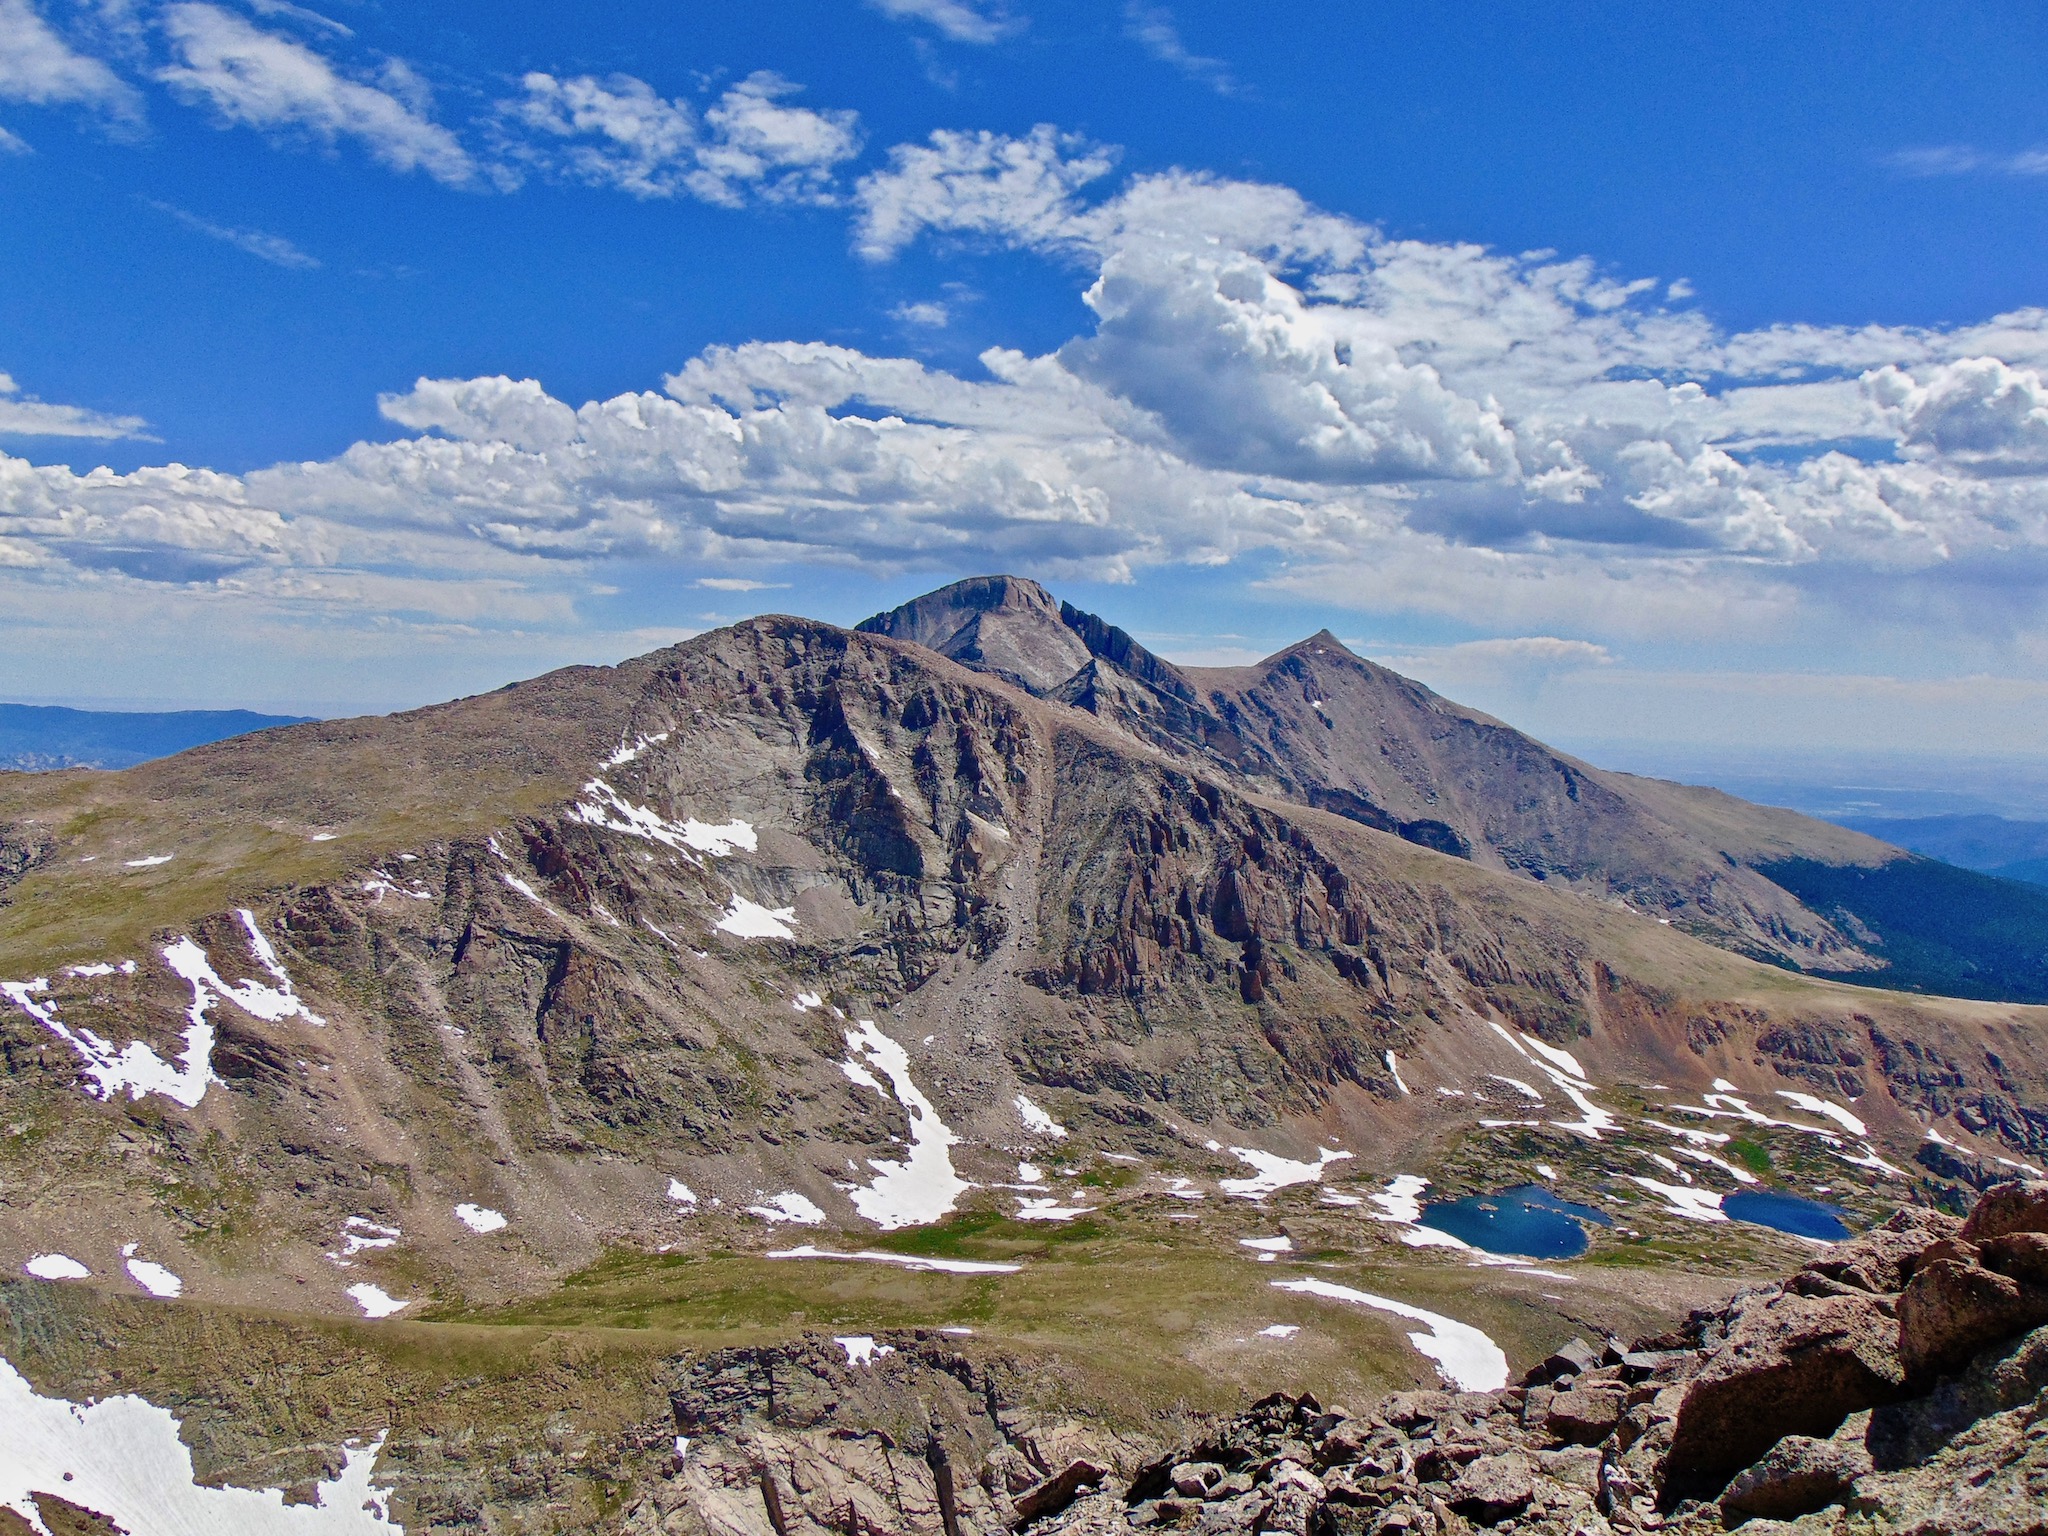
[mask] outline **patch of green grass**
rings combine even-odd
[[[1727,1154],[1760,1178],[1768,1176],[1773,1172],[1770,1151],[1758,1142],[1747,1137],[1737,1137],[1725,1145]]]

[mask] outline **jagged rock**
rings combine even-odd
[[[1574,1338],[1530,1370],[1523,1378],[1523,1385],[1528,1386],[1552,1383],[1565,1376],[1578,1377],[1600,1365],[1599,1352],[1583,1339]]]
[[[1225,1470],[1219,1463],[1204,1461],[1180,1463],[1172,1468],[1170,1478],[1174,1491],[1184,1497],[1194,1499],[1204,1498],[1225,1477]]]
[[[1920,1379],[1955,1367],[1989,1343],[2048,1321],[2048,1288],[1983,1267],[1974,1243],[1948,1238],[1924,1251],[1897,1305],[1900,1357],[1910,1375]],[[1988,1203],[1999,1191],[1986,1195]]]
[[[1737,1518],[1762,1517],[1778,1520],[1793,1519],[1839,1501],[1857,1479],[1873,1469],[1870,1454],[1855,1436],[1844,1434],[1825,1440],[1802,1436],[1787,1436],[1732,1480],[1719,1502],[1724,1512]]]
[[[1995,1186],[1983,1194],[1961,1228],[1960,1236],[1967,1241],[1977,1242],[2014,1233],[2048,1233],[2048,1180],[2017,1180]]]
[[[1734,1321],[1725,1343],[1710,1356],[1688,1386],[1678,1412],[1666,1470],[1666,1497],[1676,1489],[1714,1489],[1728,1476],[1757,1459],[1785,1434],[1828,1437],[1850,1413],[1899,1397],[1906,1377],[1897,1356],[1898,1325],[1887,1299],[1864,1295],[1812,1298],[1782,1293],[1767,1299],[1753,1298]]]
[[[1012,1529],[1021,1530],[1035,1520],[1057,1513],[1071,1504],[1083,1489],[1098,1486],[1107,1474],[1107,1469],[1085,1459],[1078,1458],[1032,1488],[1017,1496],[1013,1503]]]

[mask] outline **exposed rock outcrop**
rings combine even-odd
[[[1085,1502],[1034,1530],[1089,1533],[1186,1531],[1211,1536],[1284,1531],[1292,1536],[1421,1536],[1489,1528],[1561,1536],[1656,1530],[1706,1533],[1754,1521],[1798,1521],[1800,1535],[2016,1536],[2048,1530],[2048,1327],[1984,1336],[1983,1330],[2016,1316],[1984,1278],[2033,1285],[1979,1262],[1997,1244],[2033,1237],[2048,1208],[2048,1183],[2002,1185],[1986,1194],[1968,1224],[1926,1210],[1903,1210],[1882,1228],[1841,1245],[1781,1285],[1748,1291],[1663,1337],[1597,1346],[1574,1339],[1501,1393],[1399,1392],[1364,1414],[1281,1393],[1150,1460],[1111,1501]],[[1950,1317],[1969,1317],[1981,1346],[1952,1373],[1906,1344],[1913,1311],[1904,1301],[1931,1275]]]

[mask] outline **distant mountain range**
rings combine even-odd
[[[118,769],[128,767],[194,747],[280,725],[303,723],[308,717],[269,715],[243,710],[151,712],[92,711],[52,706],[0,704],[0,771],[45,771],[75,768]]]
[[[2048,886],[2048,821],[2023,820],[1990,815],[1941,815],[1911,818],[1887,817],[1834,818],[1841,824],[1933,859],[2006,879]]]

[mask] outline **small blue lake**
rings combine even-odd
[[[1725,1196],[1721,1207],[1731,1219],[1759,1225],[1798,1236],[1825,1241],[1835,1241],[1850,1236],[1850,1230],[1835,1208],[1820,1202],[1777,1192],[1744,1190]]]
[[[1472,1246],[1487,1252],[1543,1259],[1569,1259],[1584,1252],[1590,1242],[1582,1222],[1609,1225],[1608,1218],[1596,1208],[1564,1200],[1539,1185],[1526,1185],[1495,1193],[1423,1205],[1418,1223],[1449,1234]]]

